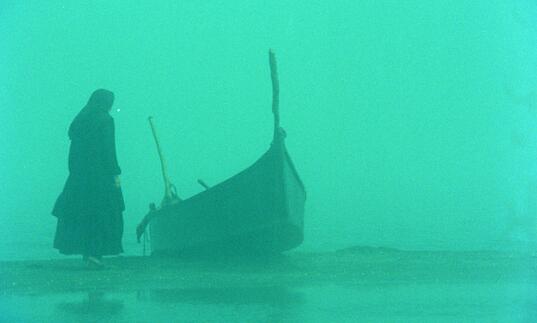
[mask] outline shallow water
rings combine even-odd
[[[330,284],[298,288],[287,288],[283,286],[270,286],[259,288],[230,288],[141,290],[136,292],[118,292],[92,291],[69,293],[8,296],[0,296],[4,322],[32,321],[47,322],[72,322],[76,321],[93,322],[153,322],[157,319],[162,322],[222,322],[226,321],[273,322],[354,322],[358,321],[377,322],[396,321],[415,322],[419,321],[450,322],[470,321],[475,322],[533,322],[537,317],[537,301],[528,287],[515,284],[448,284],[441,282],[433,284],[368,286],[345,286]]]
[[[537,318],[537,270],[536,257],[531,255],[497,253],[413,252],[358,247],[344,251],[329,253],[296,253],[272,259],[247,260],[229,259],[213,261],[150,257],[107,258],[108,269],[101,271],[88,271],[80,261],[62,260],[10,262],[0,266],[0,322],[163,322],[387,322],[534,322]]]

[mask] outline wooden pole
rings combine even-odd
[[[162,151],[157,135],[155,126],[153,121],[153,117],[149,116],[148,119],[156,145],[160,160],[161,164],[162,176],[163,176],[165,196],[164,198],[164,202],[171,201],[173,197],[172,192],[172,188],[171,190],[172,185],[169,179],[167,171],[167,167]]]
[[[274,115],[274,139],[276,139],[278,135],[279,131],[280,124],[279,107],[279,84],[277,68],[277,63],[275,53],[270,48],[269,53],[269,61],[271,74],[272,86],[272,111]]]

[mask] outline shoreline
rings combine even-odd
[[[461,283],[519,283],[537,286],[537,256],[519,253],[491,252],[455,252],[403,251],[385,248],[354,247],[332,252],[292,252],[268,258],[249,258],[227,257],[201,259],[147,256],[122,256],[105,258],[106,269],[99,270],[88,269],[80,259],[60,259],[0,262],[0,292],[4,295],[29,294],[42,294],[83,291],[135,291],[151,289],[188,289],[284,286],[295,287],[326,284],[360,285],[411,284],[442,283],[454,284]]]

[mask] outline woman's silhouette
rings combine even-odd
[[[56,202],[52,213],[58,219],[54,245],[61,253],[69,255],[76,254],[83,255],[89,266],[96,267],[102,267],[101,257],[105,255],[114,255],[122,252],[123,219],[122,214],[125,208],[119,178],[121,172],[116,156],[114,119],[109,115],[114,99],[114,94],[108,90],[99,89],[92,94],[87,104],[78,114],[71,123],[68,134],[71,141],[68,160],[69,170],[69,175],[62,192]]]

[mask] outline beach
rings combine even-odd
[[[88,270],[79,259],[2,262],[0,266],[0,283],[2,311],[10,320],[27,321],[63,321],[84,320],[149,322],[154,321],[297,321],[329,321],[336,316],[339,321],[354,321],[358,318],[367,321],[486,321],[533,322],[537,317],[537,257],[528,254],[497,252],[465,252],[401,251],[393,249],[358,247],[332,252],[315,253],[297,252],[279,256],[250,258],[226,257],[203,259],[168,257],[114,257],[105,259],[107,266],[104,270]]]

